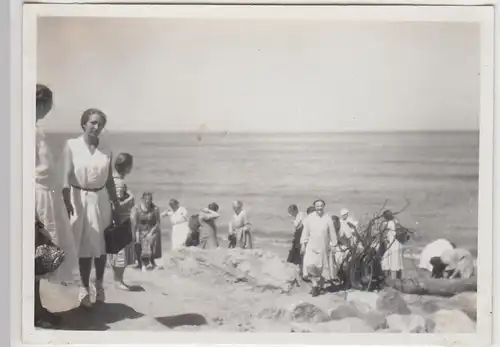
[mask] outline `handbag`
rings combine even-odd
[[[403,244],[407,243],[410,240],[412,233],[409,229],[401,225],[399,221],[395,221],[396,225],[395,231],[396,235],[395,236],[396,240]]]
[[[40,229],[45,227],[41,222],[37,221],[35,223],[36,232],[35,241],[35,276],[40,276],[52,273],[57,270],[65,259],[65,254],[63,250],[59,247],[54,244]]]
[[[119,224],[114,223],[107,227],[104,232],[106,253],[109,254],[116,254],[133,242],[131,223],[129,219]]]

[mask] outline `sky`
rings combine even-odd
[[[101,108],[108,116],[108,131],[196,131],[269,132],[307,132],[429,130],[479,130],[480,66],[479,25],[471,23],[349,22],[315,21],[163,19],[46,18],[39,19],[37,69],[38,81],[49,86],[54,91],[55,107],[42,125],[49,131],[78,131],[80,115],[87,108]]]

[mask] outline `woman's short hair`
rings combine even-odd
[[[149,197],[153,197],[153,196],[152,192],[145,192],[142,194],[142,198]]]
[[[315,207],[313,206],[311,206],[307,208],[306,212],[308,215],[314,212],[315,211]]]
[[[46,105],[54,100],[53,99],[53,94],[49,87],[45,85],[41,84],[37,84],[36,87],[36,106],[38,107]]]
[[[102,111],[98,109],[94,108],[91,108],[84,111],[81,117],[81,126],[83,130],[85,124],[88,123],[89,120],[92,115],[96,115],[100,116],[103,121],[103,126],[105,126],[107,122],[107,118],[106,114]]]
[[[127,153],[119,153],[116,158],[115,161],[114,165],[116,170],[119,174],[124,174],[126,169],[132,165],[133,163],[133,157],[131,154]]]
[[[212,211],[217,212],[219,209],[219,207],[217,203],[213,202],[214,203],[210,203],[208,206],[208,208]]]
[[[324,206],[326,205],[325,201],[321,199],[318,199],[313,202],[313,206],[314,206],[319,202],[321,202],[323,205]]]
[[[293,204],[289,206],[288,209],[288,213],[294,213],[298,212],[298,206],[294,204]]]

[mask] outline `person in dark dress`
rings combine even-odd
[[[294,234],[291,248],[288,255],[287,262],[297,265],[299,269],[300,278],[302,278],[302,261],[301,246],[300,241],[302,233],[303,227],[303,222],[306,216],[298,209],[297,205],[290,205],[288,208],[289,215],[293,218]]]
[[[161,258],[162,254],[161,246],[160,213],[159,209],[153,202],[152,193],[145,192],[139,204],[135,206],[131,212],[132,227],[136,235],[137,253],[136,257],[142,270],[145,271],[156,267],[155,259]]]

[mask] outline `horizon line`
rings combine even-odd
[[[200,131],[192,130],[136,130],[124,129],[122,130],[107,130],[106,133],[140,133],[173,134],[198,134],[213,135],[222,134],[226,135],[231,134],[278,134],[282,135],[319,134],[345,134],[368,133],[381,133],[379,134],[388,133],[449,133],[480,132],[480,129],[424,129],[410,130],[408,129],[404,130],[400,129],[392,130],[342,130],[320,131],[242,131],[227,131],[219,130],[221,131],[209,130]],[[45,129],[45,132],[50,133],[78,133],[81,131],[69,130],[49,129]]]

